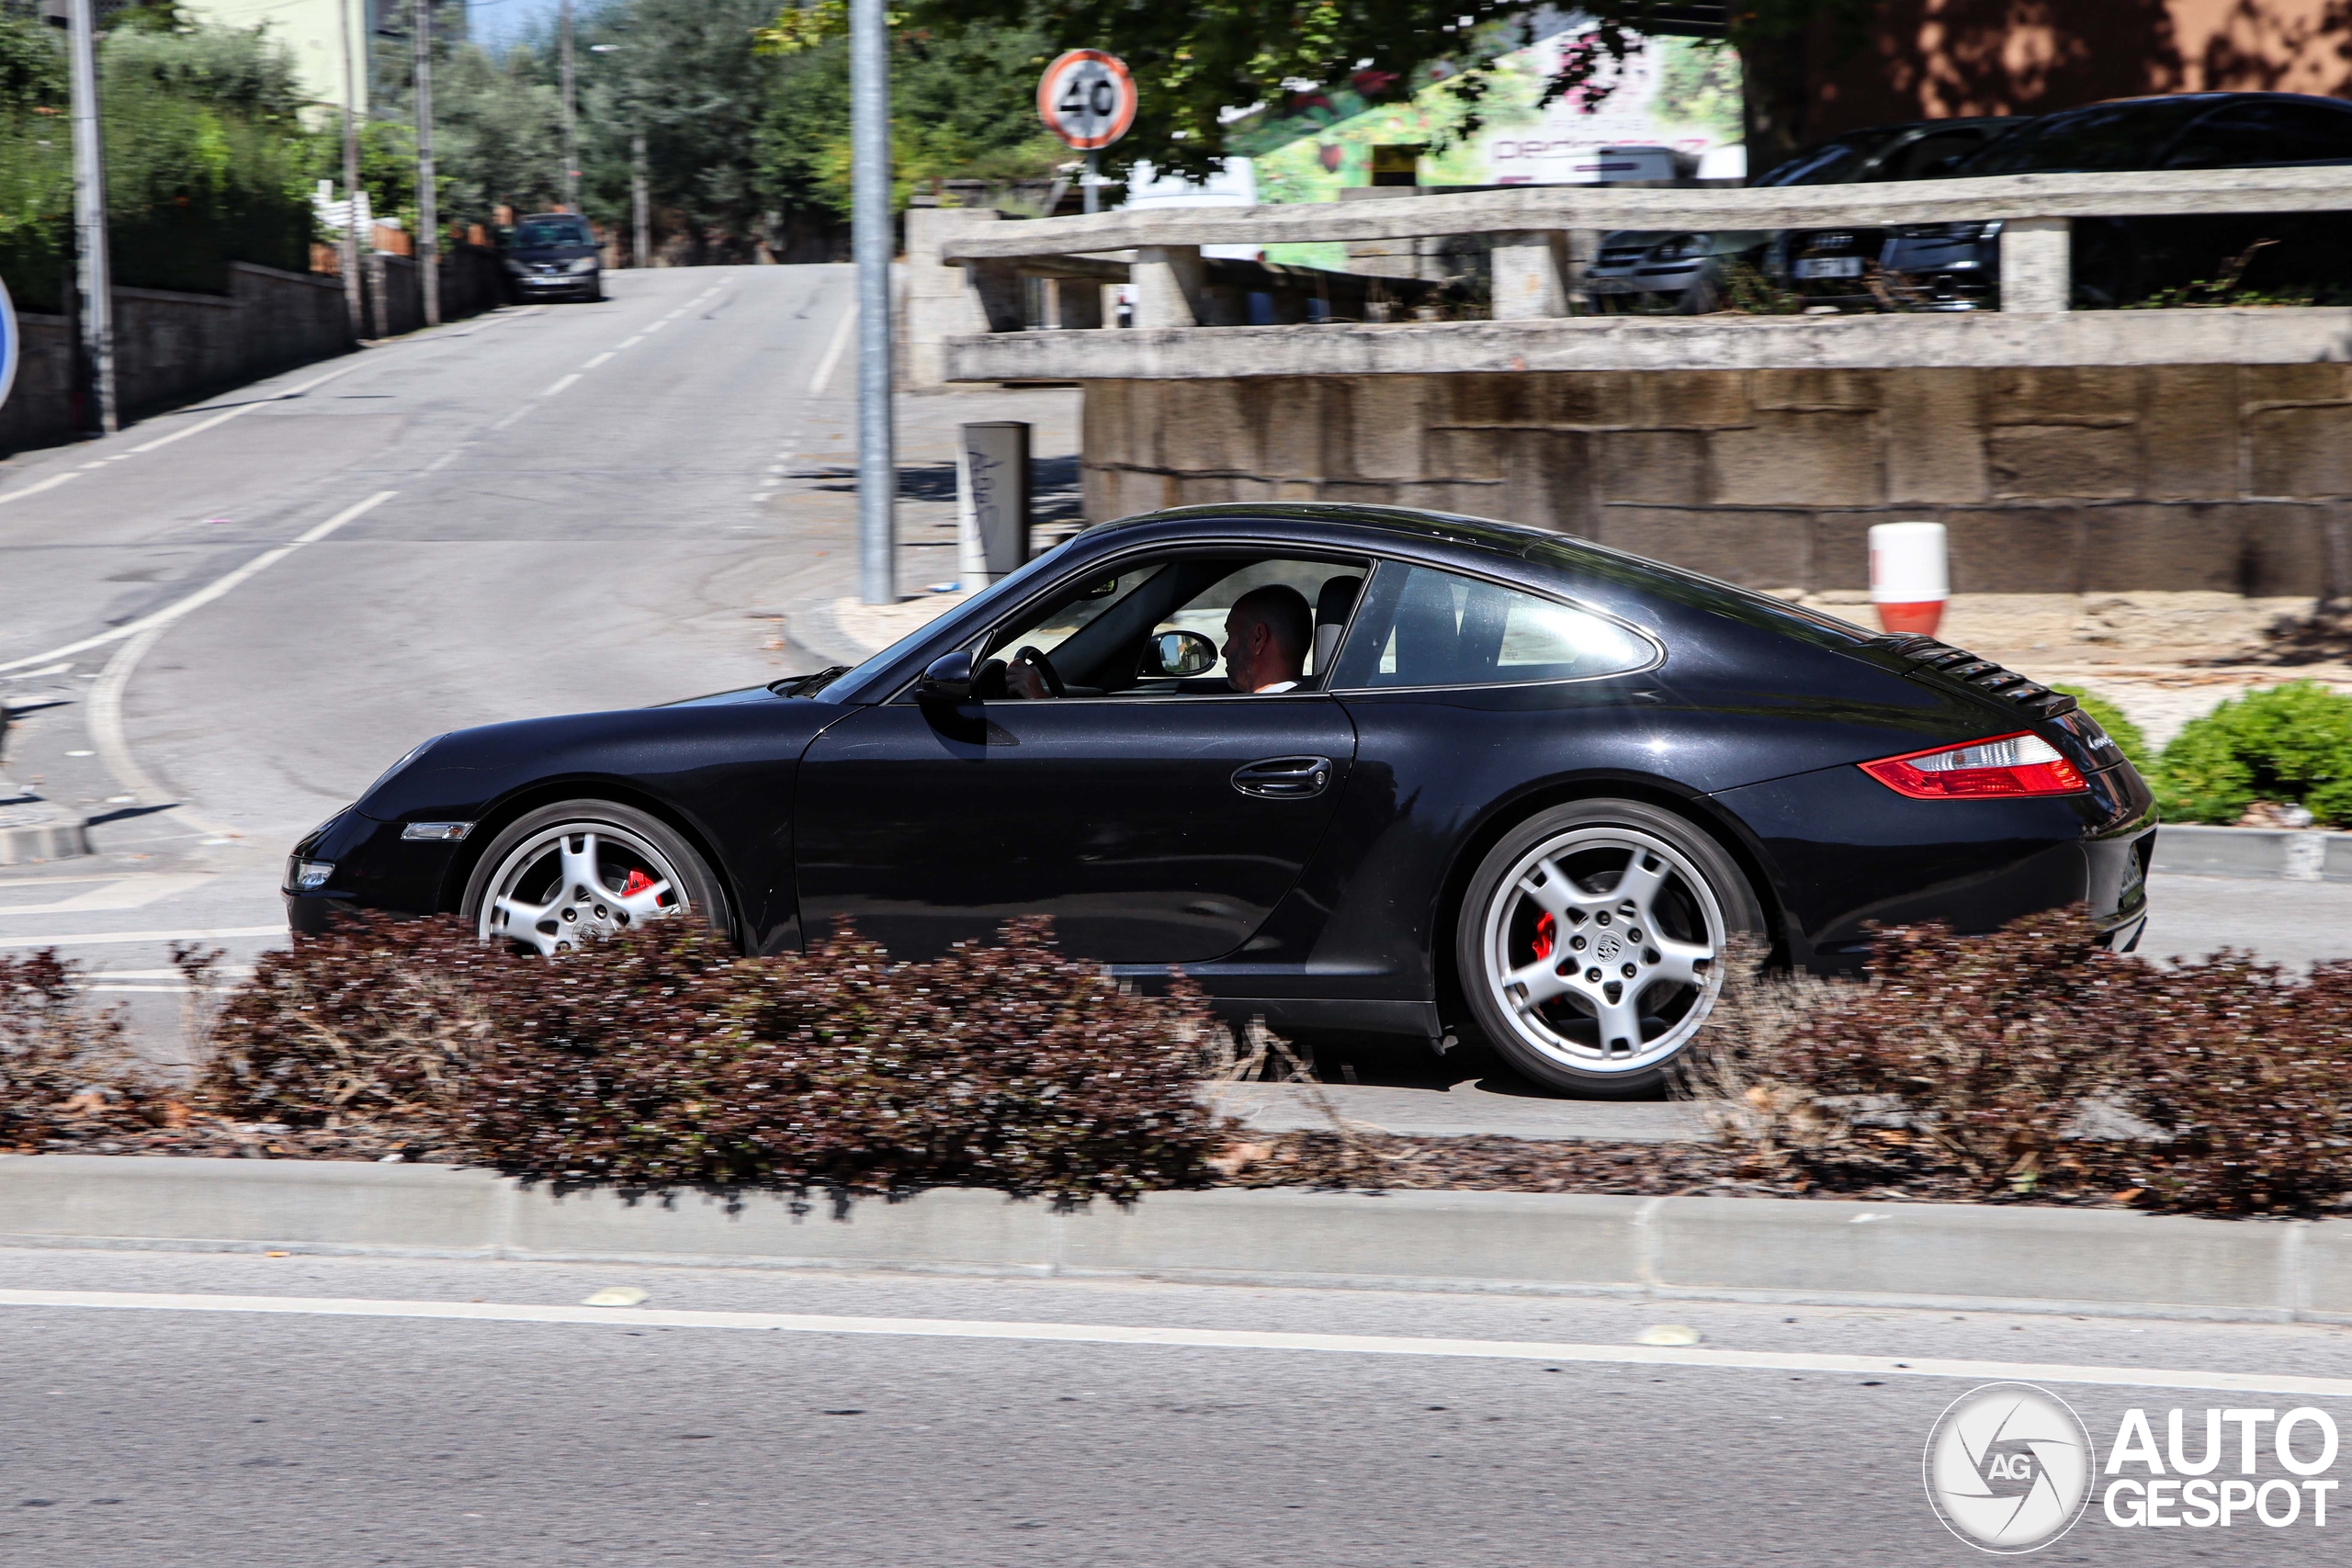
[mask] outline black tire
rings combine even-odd
[[[528,812],[501,830],[482,851],[468,881],[461,914],[487,942],[506,934],[516,944],[552,953],[590,934],[609,934],[650,918],[697,918],[721,935],[734,935],[724,887],[704,857],[669,824],[642,810],[606,800],[581,799],[560,802]],[[570,890],[560,886],[567,852],[581,865],[592,855],[598,874],[593,887],[583,876]],[[521,934],[507,931],[514,907],[538,904],[548,918]],[[647,886],[636,887],[634,873],[642,873]],[[507,900],[504,911],[493,907],[494,897]],[[568,900],[562,894],[589,889]]]
[[[1738,937],[1763,938],[1766,921],[1757,897],[1738,865],[1712,836],[1671,811],[1639,802],[1594,798],[1544,809],[1509,830],[1484,858],[1466,886],[1454,930],[1456,975],[1476,1030],[1515,1069],[1544,1088],[1586,1098],[1623,1098],[1652,1093],[1673,1073],[1720,989],[1727,944]]]

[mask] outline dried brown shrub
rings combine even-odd
[[[306,938],[267,961],[224,1010],[207,1089],[224,1112],[301,1127],[409,1119],[506,1173],[568,1185],[605,1182],[640,1190],[695,1186],[881,1191],[948,1182],[1072,1198],[1199,1182],[1222,1136],[1195,1095],[1207,1021],[1190,991],[1159,998],[1125,993],[1097,966],[1062,956],[1042,920],[1009,924],[995,946],[967,945],[928,964],[893,964],[881,948],[845,931],[804,955],[748,960],[685,922],[666,922],[546,962],[487,951],[453,922],[385,923],[345,936]]]
[[[44,948],[21,958],[0,953],[0,1150],[34,1150],[59,1139],[86,1140],[171,1123],[186,1113],[163,1085],[139,1066],[126,1046],[119,1011],[88,1008],[78,965]]]

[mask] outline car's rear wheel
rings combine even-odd
[[[680,918],[698,919],[724,933],[728,929],[727,905],[718,880],[699,853],[669,825],[643,811],[611,802],[576,799],[529,812],[500,832],[481,855],[469,882],[462,912],[484,942],[502,942],[548,956],[599,937],[616,935],[652,920]]]
[[[1457,973],[1478,1030],[1515,1068],[1545,1087],[1589,1096],[1626,1096],[1654,1089],[1690,1046],[1719,994],[1731,941],[1763,930],[1762,911],[1739,867],[1713,838],[1673,813],[1638,802],[1603,799],[1578,802],[1541,812],[1507,833],[1482,862],[1468,886],[1456,929]]]

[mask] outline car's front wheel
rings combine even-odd
[[[610,801],[566,801],[527,813],[500,832],[481,855],[469,881],[462,912],[484,942],[503,942],[548,956],[594,938],[615,935],[652,920],[684,917],[702,920],[722,933],[729,929],[727,904],[718,880],[700,854],[674,829],[648,813]]]
[[[1517,1070],[1545,1087],[1587,1096],[1617,1097],[1655,1089],[1690,1046],[1720,991],[1732,939],[1764,931],[1762,911],[1740,868],[1713,838],[1671,812],[1638,802],[1602,799],[1577,802],[1543,811],[1508,832],[1486,857],[1469,883],[1456,931],[1457,974],[1478,1030]]]

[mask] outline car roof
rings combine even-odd
[[[1114,531],[1166,524],[1230,524],[1258,521],[1370,530],[1405,539],[1450,542],[1514,558],[1522,557],[1529,545],[1539,542],[1574,547],[1588,546],[1589,542],[1540,529],[1494,520],[1407,508],[1352,503],[1296,502],[1287,502],[1214,504],[1172,508],[1091,525],[1080,532],[1083,537],[1103,536]],[[1603,547],[1589,546],[1595,552],[1617,556]]]

